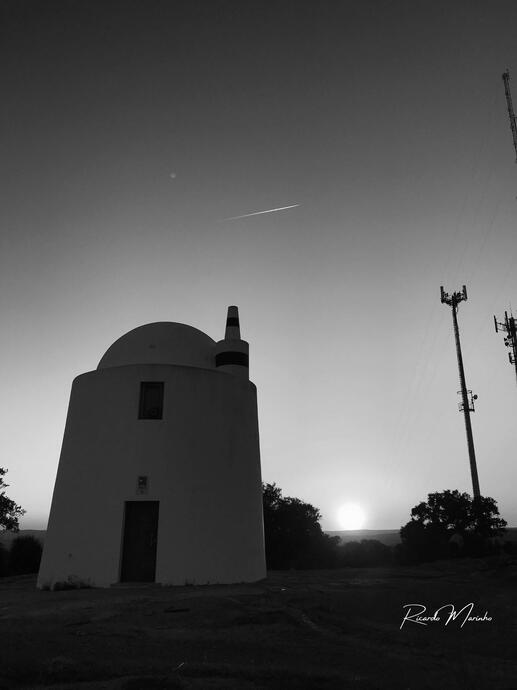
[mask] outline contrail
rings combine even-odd
[[[258,215],[272,213],[298,207],[302,204],[294,204],[288,206],[265,210],[254,212],[232,217],[227,218],[223,219],[224,221],[235,220]]]

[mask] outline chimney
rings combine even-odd
[[[228,307],[224,340],[219,341],[216,346],[215,357],[215,365],[217,369],[223,372],[237,376],[241,378],[249,379],[249,344],[240,338],[240,326],[238,309],[237,305]]]

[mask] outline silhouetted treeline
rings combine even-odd
[[[391,547],[377,540],[367,539],[342,543],[338,536],[330,537],[323,532],[319,523],[321,516],[319,509],[296,498],[282,496],[282,490],[274,484],[263,484],[264,524],[267,568],[271,570],[332,568],[343,567],[373,567],[394,564],[408,564],[459,557],[480,557],[504,552],[517,555],[517,543],[503,540],[506,522],[500,518],[496,503],[493,498],[483,497],[472,499],[469,495],[450,490],[428,495],[428,501],[420,503],[411,510],[411,520],[400,529],[402,543]]]
[[[390,563],[393,558],[392,549],[379,541],[365,539],[360,542],[350,542],[343,544],[338,536],[330,537],[323,532],[319,523],[321,516],[319,509],[296,498],[282,496],[282,490],[274,484],[263,484],[264,525],[267,568],[271,570],[333,568],[347,566],[360,566],[369,567]]]
[[[40,541],[34,537],[30,536],[19,536],[12,540],[9,550],[5,545],[0,543],[0,577],[10,575],[32,574],[38,572],[42,553],[42,546]]]

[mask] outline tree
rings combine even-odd
[[[506,530],[507,522],[503,519],[499,517],[499,512],[496,501],[490,497],[483,497],[473,498],[471,510],[473,530],[480,535],[487,538],[501,536]]]
[[[450,530],[462,532],[469,527],[472,519],[471,512],[471,505],[472,501],[470,497],[467,493],[460,493],[456,490],[453,491],[447,490],[446,491],[428,494],[428,501],[420,503],[411,510],[411,519],[420,523],[426,528],[438,532],[445,532]]]
[[[0,468],[0,531],[10,530],[15,531],[19,530],[18,518],[24,515],[26,511],[24,510],[11,499],[8,498],[3,490],[9,486],[3,480],[3,478],[7,472],[5,468]]]
[[[417,505],[411,511],[411,520],[401,528],[400,533],[403,546],[407,555],[414,560],[429,560],[451,554],[450,538],[454,535],[460,535],[468,546],[475,545],[474,551],[478,552],[480,543],[503,533],[507,523],[500,518],[496,502],[493,498],[487,497],[471,498],[469,494],[457,491],[445,490],[446,491],[428,494],[428,500]]]
[[[330,567],[335,566],[338,537],[331,538],[324,534],[319,523],[322,515],[317,508],[296,498],[282,496],[282,490],[274,484],[263,484],[263,503],[265,542],[267,567],[271,569],[300,568]]]

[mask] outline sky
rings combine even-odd
[[[517,78],[517,4],[511,0],[226,1],[48,0],[0,0],[1,146],[0,262],[2,431],[0,465],[7,468],[8,495],[26,509],[21,528],[46,528],[73,377],[94,369],[111,343],[136,326],[156,321],[181,321],[221,340],[228,305],[239,305],[242,337],[250,343],[250,378],[257,384],[263,480],[320,508],[324,530],[340,529],[339,508],[350,502],[360,504],[366,515],[365,529],[396,529],[409,520],[411,508],[432,492],[451,488],[472,493],[464,420],[457,406],[459,385],[450,307],[440,304],[440,284],[450,293],[467,284],[468,300],[460,305],[459,320],[468,388],[478,395],[472,421],[481,493],[494,498],[509,526],[517,526],[516,486],[517,384],[501,334],[496,335],[492,318],[517,307],[517,171],[501,74],[507,67]],[[296,204],[297,208],[234,220],[226,218]]]

